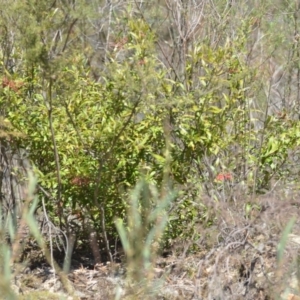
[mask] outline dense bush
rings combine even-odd
[[[81,16],[82,4],[63,6],[63,1],[57,1],[52,5],[40,0],[38,9],[34,9],[34,1],[16,4],[22,10],[14,31],[13,52],[5,54],[5,47],[1,49],[3,74],[0,103],[1,113],[22,136],[16,139],[16,145],[26,151],[39,178],[40,196],[44,198],[48,212],[57,223],[68,230],[68,216],[79,214],[81,219],[88,218],[97,230],[105,230],[112,236],[116,234],[114,222],[116,217],[126,220],[126,213],[128,194],[141,176],[161,188],[167,163],[166,149],[169,149],[171,160],[168,170],[168,187],[180,191],[169,208],[170,216],[165,239],[193,235],[193,224],[205,220],[210,225],[214,217],[206,215],[206,207],[200,196],[206,193],[217,201],[232,201],[230,187],[243,187],[246,193],[263,192],[268,189],[271,181],[286,178],[292,179],[288,165],[290,152],[298,146],[300,133],[298,123],[290,111],[284,117],[271,114],[267,105],[257,106],[264,100],[263,95],[254,100],[254,95],[260,95],[261,89],[258,78],[265,75],[248,60],[251,34],[259,16],[248,15],[234,35],[224,36],[216,45],[210,40],[199,37],[192,45],[186,45],[181,41],[184,52],[174,55],[173,65],[166,63],[168,55],[162,49],[160,39],[165,29],[156,28],[151,22],[154,12],[148,15],[141,11],[116,11],[117,16],[110,15],[114,27],[106,32],[106,50],[101,58],[94,58],[97,53],[90,38],[95,34],[84,22],[90,17],[95,27],[96,19],[90,9],[84,9]],[[2,26],[4,30],[14,14],[13,8],[8,8],[4,13]],[[8,47],[10,33],[2,41]]]

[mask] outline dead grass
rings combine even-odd
[[[128,262],[115,263],[105,262],[97,263],[90,253],[74,252],[72,257],[70,273],[62,275],[59,269],[63,264],[63,258],[56,257],[55,273],[49,257],[45,258],[43,252],[32,239],[27,239],[26,253],[23,257],[26,261],[14,260],[11,273],[11,289],[14,293],[9,299],[150,299],[164,299],[168,300],[191,299],[225,300],[252,299],[264,300],[277,299],[297,299],[300,295],[300,193],[297,187],[291,188],[277,185],[274,189],[263,195],[254,197],[244,195],[237,188],[228,199],[223,197],[220,201],[204,196],[201,201],[212,211],[214,222],[212,226],[199,222],[193,230],[201,237],[197,240],[180,240],[169,249],[166,257],[152,255],[149,259],[153,264],[150,269],[140,265],[144,262],[140,258],[134,265],[134,259],[129,263],[132,273],[136,267],[140,274],[138,278],[131,278],[127,268]],[[291,223],[294,219],[292,228],[285,233],[287,224]],[[38,242],[45,247],[45,243]],[[17,248],[12,246],[12,251]],[[23,220],[27,220],[26,214]]]

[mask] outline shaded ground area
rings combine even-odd
[[[67,299],[114,299],[116,293],[120,295],[119,299],[221,299],[283,299],[300,300],[299,285],[300,270],[299,266],[300,234],[300,197],[296,194],[291,195],[290,201],[283,200],[281,196],[270,194],[252,202],[252,208],[246,216],[244,206],[239,204],[227,206],[215,207],[221,212],[218,218],[219,223],[209,228],[202,228],[199,224],[199,229],[202,233],[201,239],[192,243],[196,250],[191,251],[188,243],[183,246],[179,243],[175,245],[172,253],[166,257],[159,257],[156,262],[152,282],[151,293],[144,294],[143,289],[126,281],[126,265],[121,263],[95,263],[91,254],[87,253],[74,253],[72,260],[70,274],[66,277],[73,292],[68,294],[60,278],[44,260],[40,251],[31,249],[28,253],[29,264],[15,277],[13,282],[15,291],[20,294],[20,299],[60,299],[61,295],[65,295]],[[282,251],[278,247],[279,242],[286,225],[290,220],[294,220],[294,225],[285,244]],[[277,258],[282,252],[282,260]]]

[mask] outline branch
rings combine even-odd
[[[110,261],[113,262],[113,257],[109,246],[109,242],[107,237],[105,223],[105,216],[104,203],[100,203],[98,202],[99,190],[99,186],[104,163],[109,160],[110,157],[112,153],[112,151],[115,147],[117,142],[122,134],[129,124],[133,117],[136,111],[136,109],[140,102],[141,94],[138,100],[137,100],[132,109],[131,113],[129,117],[122,127],[119,132],[115,137],[110,147],[101,159],[99,159],[98,172],[97,171],[96,185],[94,193],[94,202],[99,209],[101,214],[102,234],[103,232],[104,241],[106,246],[106,250],[110,258]]]
[[[58,151],[56,142],[54,129],[53,125],[52,112],[53,112],[52,107],[52,80],[54,80],[50,77],[49,87],[48,92],[48,105],[49,103],[48,110],[48,116],[49,124],[51,135],[51,137],[53,145],[54,157],[56,168],[57,181],[58,185],[57,187],[58,203],[58,212],[60,221],[60,225],[62,225],[61,219],[62,217],[62,213],[61,192],[61,180],[60,167],[60,163]]]

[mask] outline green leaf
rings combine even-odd
[[[222,112],[224,110],[220,108],[215,106],[210,106],[209,109],[209,111],[215,114],[218,114]]]
[[[156,159],[159,164],[164,164],[166,160],[165,158],[157,154],[152,154],[152,156]]]
[[[277,141],[273,139],[270,139],[268,144],[268,148],[267,150],[263,155],[263,157],[267,157],[271,155],[272,154],[273,154],[278,151],[280,143]]]

